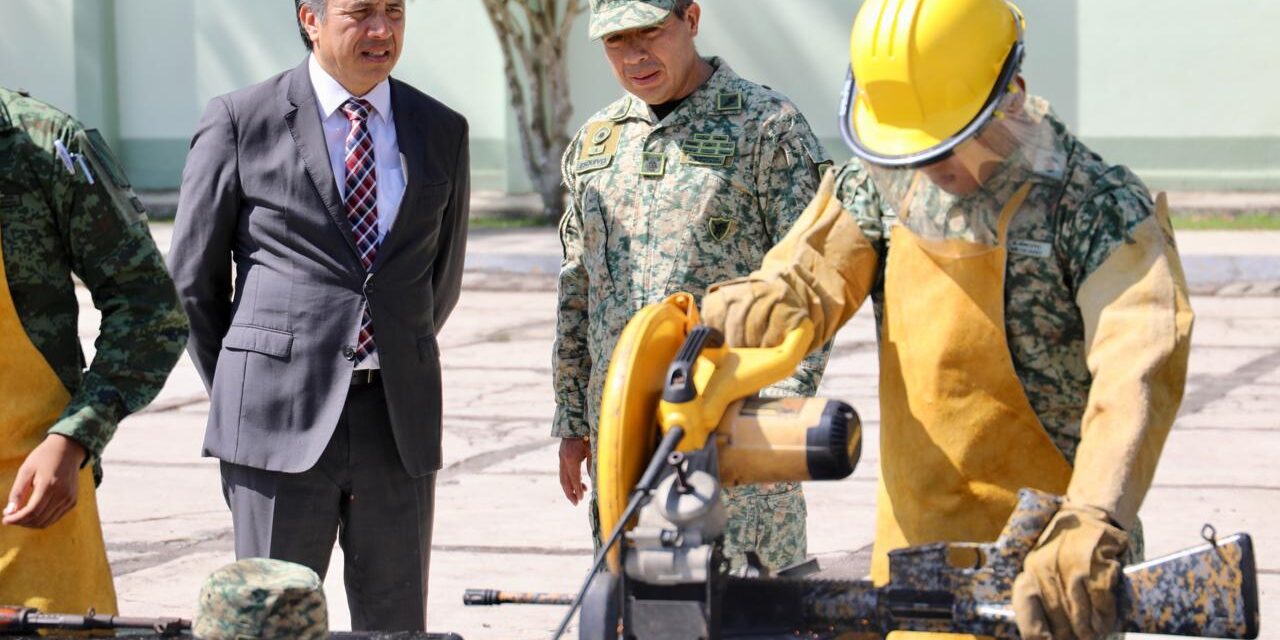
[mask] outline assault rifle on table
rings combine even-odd
[[[149,631],[161,637],[178,637],[190,631],[191,621],[180,618],[144,618],[115,616],[98,614],[92,610],[83,615],[52,613],[43,613],[36,609],[0,604],[0,635],[34,635],[40,632],[57,631],[118,630],[132,630]]]
[[[1061,503],[1056,496],[1023,489],[1018,506],[1000,537],[991,544],[938,543],[891,552],[889,582],[880,588],[865,580],[824,580],[820,573],[802,578],[755,579],[726,577],[717,588],[721,601],[718,624],[724,636],[803,634],[807,637],[833,637],[847,632],[882,637],[895,630],[961,633],[1002,638],[1019,638],[1011,604],[1013,583],[1029,553]],[[1218,541],[1211,527],[1204,528],[1205,545],[1125,568],[1116,595],[1121,628],[1116,631],[1221,638],[1256,638],[1260,632],[1255,564],[1250,536],[1241,533]],[[661,623],[644,609],[644,602],[660,602],[672,593],[669,589],[635,585],[628,590],[636,598],[629,611]]]

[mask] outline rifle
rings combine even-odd
[[[33,635],[39,632],[52,630],[73,631],[98,630],[149,630],[161,637],[177,637],[190,631],[191,621],[180,618],[145,618],[116,616],[97,614],[92,608],[84,615],[52,613],[43,613],[36,609],[9,605],[0,605],[0,635]]]
[[[141,635],[127,634],[140,640],[159,638],[191,638],[191,621],[177,617],[153,618],[144,618],[101,615],[91,610],[85,615],[43,613],[36,609],[5,605],[0,605],[0,636],[10,637],[15,636],[48,638],[59,637],[55,634],[39,635],[43,632],[57,631],[76,632],[90,630],[126,630],[138,632],[151,632]],[[450,633],[400,632],[332,632],[327,636],[334,640],[463,640],[461,636]]]
[[[642,577],[596,574],[585,600],[579,628],[593,632],[581,638],[614,638],[620,620],[626,638],[816,638],[859,637],[882,638],[897,630],[969,634],[1006,639],[1019,639],[1011,602],[1013,583],[1024,561],[1059,506],[1061,498],[1025,488],[1020,492],[1018,506],[1000,537],[993,544],[937,543],[890,552],[890,582],[878,587],[868,580],[830,580],[821,576],[745,578],[716,573],[704,584],[657,584],[644,582]],[[1206,525],[1204,545],[1125,568],[1116,596],[1121,628],[1116,631],[1218,638],[1256,638],[1260,632],[1255,564],[1251,539],[1246,533],[1221,539]]]
[[[562,593],[516,592],[488,589],[467,589],[464,594],[464,606],[494,606],[504,604],[563,605],[568,605],[573,602],[574,596],[569,594]]]

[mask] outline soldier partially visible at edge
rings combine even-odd
[[[171,280],[149,232],[144,209],[101,135],[51,106],[20,93],[0,88],[0,377],[0,489],[7,497],[0,534],[0,602],[60,611],[116,612],[116,599],[97,512],[96,485],[101,479],[99,460],[120,419],[146,406],[157,395],[184,347],[188,328]],[[95,356],[87,371],[77,332],[78,308],[72,274],[84,282],[102,316]]]
[[[700,57],[694,45],[702,9],[692,0],[591,0],[590,37],[600,40],[619,83],[629,94],[589,118],[566,150],[562,169],[571,199],[560,226],[564,255],[559,280],[557,336],[554,349],[555,437],[562,438],[559,454],[560,480],[566,497],[576,505],[587,493],[581,471],[584,460],[591,469],[604,381],[615,342],[633,313],[680,290],[700,297],[711,283],[752,272],[775,241],[781,239],[815,191],[828,157],[797,107],[777,92],[738,77],[723,59]],[[747,551],[754,551],[765,566],[775,570],[804,558],[806,552],[805,503],[798,483],[733,487],[726,492],[729,520],[725,537],[725,556],[736,571],[744,567]],[[764,395],[814,395],[827,360],[825,349],[807,358],[792,377],[766,390]],[[594,490],[588,513],[597,546],[602,542]]]
[[[843,129],[855,159],[827,179],[793,230],[749,277],[715,285],[703,300],[703,321],[724,329],[729,345],[774,345],[804,317],[818,328],[813,348],[825,342],[870,296],[880,331],[880,476],[872,576],[881,585],[889,578],[888,552],[901,547],[946,541],[988,542],[997,538],[1024,486],[1065,496],[1065,502],[1031,550],[1014,585],[1013,602],[1021,638],[1102,638],[1116,629],[1115,588],[1122,566],[1143,556],[1139,511],[1184,392],[1193,316],[1166,206],[1127,168],[1107,163],[1072,135],[1041,98],[1028,95],[1022,75],[1024,16],[1005,0],[867,0],[854,23]]]

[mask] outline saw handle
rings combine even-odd
[[[685,453],[703,449],[731,403],[755,394],[765,387],[790,376],[808,353],[814,331],[812,322],[806,319],[801,325],[790,331],[779,346],[756,348],[728,348],[717,330],[699,326],[690,332],[668,371],[663,398],[659,404],[658,421],[664,433],[678,425],[686,431],[678,449]]]

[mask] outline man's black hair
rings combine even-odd
[[[308,5],[319,19],[323,19],[326,7],[326,0],[294,0],[295,6],[295,13],[298,23],[299,32],[303,42],[308,51],[312,50],[313,45],[307,32],[303,25],[299,14],[300,8],[303,4]]]

